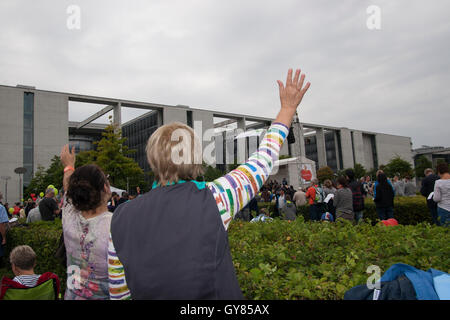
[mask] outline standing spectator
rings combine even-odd
[[[17,202],[13,208],[14,210],[12,216],[13,214],[13,217],[19,218],[20,210],[21,209],[20,206],[20,202]]]
[[[155,182],[151,191],[133,201],[125,203],[117,208],[111,223],[111,240],[109,250],[109,267],[111,279],[110,291],[112,299],[130,298],[135,299],[230,299],[235,300],[243,298],[236,275],[228,243],[228,226],[234,215],[254,197],[271,172],[282,145],[287,136],[298,105],[310,85],[303,86],[305,75],[300,76],[300,69],[296,73],[293,81],[291,68],[285,86],[278,80],[281,108],[275,121],[268,130],[261,142],[258,150],[251,155],[246,163],[239,166],[230,173],[211,182],[203,183],[195,180],[203,171],[201,162],[186,162],[176,165],[172,160],[172,151],[181,149],[194,158],[201,157],[201,144],[193,129],[182,123],[173,123],[159,127],[151,136],[146,147],[148,161],[155,175]],[[172,132],[180,129],[184,136],[181,142],[171,140]],[[271,155],[269,157],[261,157],[262,153]]]
[[[281,188],[279,193],[278,202],[278,209],[282,209],[285,206],[286,202],[286,194],[283,188]]]
[[[450,224],[450,179],[449,168],[447,163],[440,163],[437,167],[437,171],[439,175],[440,179],[435,182],[433,199],[437,204],[437,208],[438,220],[440,225],[448,227]]]
[[[437,204],[432,198],[428,199],[430,193],[434,191],[435,181],[439,180],[439,176],[435,175],[432,169],[428,168],[424,170],[425,177],[422,181],[421,189],[420,192],[427,200],[427,206],[430,212],[432,219],[432,223],[438,225],[439,225],[439,223],[437,217]]]
[[[0,267],[4,266],[3,265],[3,259],[4,253],[3,246],[6,245],[6,227],[9,222],[8,215],[6,209],[2,204],[1,201],[3,197],[2,193],[0,193]]]
[[[87,165],[74,169],[75,163],[75,147],[69,152],[69,146],[65,145],[61,152],[61,161],[64,167],[64,178],[63,182],[65,191],[62,220],[64,240],[67,256],[67,267],[72,269],[76,267],[80,272],[73,280],[72,286],[67,288],[65,294],[65,300],[84,300],[88,299],[105,300],[109,299],[108,256],[108,243],[112,214],[108,212],[107,203],[111,196],[110,185],[106,176],[97,165]]]
[[[291,185],[288,190],[287,192],[290,196],[291,198],[292,199],[296,191],[295,190],[293,186]]]
[[[386,220],[394,217],[393,211],[394,203],[394,191],[392,187],[389,183],[385,174],[380,172],[377,177],[377,183],[375,189],[375,197],[374,201],[376,206],[376,210],[380,220]]]
[[[39,209],[39,206],[34,207],[36,208],[31,209],[29,213],[27,218],[26,223],[31,223],[39,221],[43,220],[42,219]]]
[[[373,184],[369,175],[367,175],[363,183],[363,187],[365,192],[365,196],[369,196],[367,195],[373,196]]]
[[[297,192],[295,192],[293,199],[297,208],[301,206],[303,206],[307,204],[306,194],[303,190],[302,188],[299,188]]]
[[[111,212],[115,212],[113,211],[117,208],[120,198],[120,197],[116,192],[112,192],[111,201],[109,207],[108,205],[108,210]]]
[[[313,179],[311,185],[308,189],[306,193],[306,197],[309,199],[310,209],[310,220],[313,221],[320,221],[322,215],[325,211],[324,202],[324,194],[322,188],[318,186],[319,182],[318,179]]]
[[[262,198],[264,202],[269,202],[271,201],[271,197],[270,192],[268,189],[264,189],[262,193]]]
[[[127,202],[131,199],[129,199],[129,195],[128,193],[124,191],[122,194],[122,196],[118,201],[116,207],[116,208],[123,203]]]
[[[400,180],[398,175],[395,175],[393,179],[393,183],[392,184],[394,188],[395,194],[395,196],[405,196],[405,185],[404,181]]]
[[[376,192],[377,186],[379,182],[378,183],[378,178],[379,174],[384,174],[384,171],[380,169],[376,171],[376,181],[374,183],[373,190],[373,194],[374,200],[376,197]],[[390,180],[386,178],[387,182],[391,187],[393,191],[395,197],[395,190]]]
[[[415,196],[416,194],[416,186],[411,180],[409,176],[406,176],[405,179],[405,186],[404,190],[405,192],[405,196]]]
[[[345,219],[351,221],[355,221],[355,215],[353,209],[353,196],[352,191],[349,187],[347,177],[340,176],[337,181],[338,187],[334,197],[334,201],[333,203],[335,207],[336,213],[336,222],[338,218]]]
[[[25,219],[26,217],[25,210],[23,206],[24,205],[20,205],[19,216],[20,219]]]
[[[25,214],[27,218],[28,216],[28,215],[31,209],[33,209],[36,205],[36,204],[30,197],[30,200],[29,198],[25,207]]]
[[[296,219],[296,208],[295,204],[290,200],[292,200],[290,195],[288,193],[286,196],[286,204],[281,210],[281,216],[284,220],[288,220],[293,221]]]
[[[287,186],[288,184],[287,179],[284,177],[282,180],[282,184],[283,186]]]
[[[9,219],[13,218],[12,217],[12,216],[9,211],[9,204],[7,203],[5,203],[4,206],[7,213]]]
[[[52,221],[54,220],[56,215],[60,213],[61,211],[59,208],[57,203],[54,198],[55,196],[54,189],[50,188],[46,189],[45,197],[40,201],[39,205],[39,209],[43,221]]]
[[[346,175],[349,183],[348,185],[350,189],[352,192],[353,206],[353,210],[357,224],[363,217],[364,203],[364,197],[365,191],[363,186],[361,182],[357,180],[355,180],[354,173],[355,172],[351,169],[347,169],[349,170],[346,170]]]
[[[328,212],[332,214],[333,218],[337,217],[336,216],[335,208],[333,204],[334,202],[334,196],[337,190],[336,189],[333,185],[332,181],[328,179],[325,179],[323,186],[324,196],[326,199],[328,195],[331,194],[333,195],[333,198],[332,198],[326,203],[327,209]]]

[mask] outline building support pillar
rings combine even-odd
[[[326,166],[327,166],[326,150],[325,139],[324,129],[323,128],[320,128],[316,129],[316,140],[318,159],[318,164],[319,168]]]
[[[352,168],[354,167],[353,152],[353,150],[351,132],[348,128],[341,128],[340,131],[341,146],[342,162],[343,162],[342,167],[343,169]]]

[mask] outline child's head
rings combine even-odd
[[[171,182],[175,183],[181,180],[192,180],[203,174],[202,159],[202,143],[195,135],[193,129],[188,126],[178,122],[162,126],[155,131],[149,139],[146,147],[147,157],[149,163],[155,175],[155,180],[163,186]]]
[[[33,271],[36,264],[36,254],[30,246],[26,245],[22,245],[14,248],[10,254],[10,262],[12,266],[13,271],[16,276],[21,274],[25,271]]]

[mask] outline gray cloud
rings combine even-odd
[[[410,136],[415,148],[423,144],[448,146],[450,93],[447,87],[450,82],[449,44],[450,24],[447,18],[450,4],[447,0],[435,0],[432,4],[422,1],[353,0],[331,1],[318,0],[302,1],[159,1],[89,1],[85,0],[49,1],[1,0],[0,7],[0,83],[10,85],[29,84],[41,89],[54,90],[171,104],[184,104],[193,107],[275,117],[279,104],[276,79],[284,80],[287,67],[301,67],[313,85],[302,103],[300,114],[302,121]],[[82,30],[73,31],[66,29],[66,7],[71,4],[78,4],[82,11]],[[366,28],[366,8],[374,3],[382,9],[382,30],[371,31]]]

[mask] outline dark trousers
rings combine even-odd
[[[321,204],[314,204],[309,206],[311,207],[309,208],[310,212],[310,220],[313,221],[320,221],[321,219],[322,214],[326,211],[324,211],[324,206]]]
[[[377,206],[376,211],[380,220],[386,220],[392,218],[394,218],[393,211],[393,207],[378,207]]]
[[[438,207],[437,210],[439,225],[442,226],[449,227],[450,225],[450,211],[448,211],[442,208]]]
[[[438,222],[437,204],[437,203],[432,200],[427,200],[427,206],[430,212],[432,219],[432,223],[439,226],[440,224],[439,220]]]

